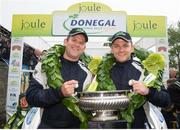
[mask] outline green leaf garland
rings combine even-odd
[[[97,91],[106,90],[108,91],[109,89],[109,91],[116,90],[116,88],[111,78],[110,77],[110,71],[112,67],[115,62],[115,58],[114,58],[113,54],[109,53],[111,54],[105,54],[107,55],[103,57],[101,62],[98,67],[97,73],[97,77],[96,79],[98,83]]]
[[[43,56],[41,62],[42,60],[42,72],[45,72],[47,76],[47,82],[48,86],[53,88],[56,89],[57,89],[63,85],[64,81],[61,74],[61,70],[60,72],[62,66],[61,65],[60,56],[62,56],[64,54],[65,48],[63,45],[57,44],[59,45],[55,45],[49,49],[47,54]],[[91,114],[85,113],[80,109],[77,103],[73,97],[63,98],[63,103],[67,108],[70,111],[77,117],[78,117],[81,122],[81,127],[83,128],[87,128],[87,123],[89,119],[90,116],[91,118]],[[83,53],[80,58],[81,61],[87,65],[92,59],[92,58],[84,53]]]
[[[146,51],[143,49],[135,49],[135,55],[143,62],[144,70],[145,68],[144,74],[145,78],[149,73],[154,72],[155,72],[157,78],[152,82],[151,82],[150,86],[146,86],[156,88],[159,92],[161,85],[162,87],[162,77],[164,66],[164,60],[160,54],[156,54]],[[97,91],[104,91],[102,90],[111,91],[116,89],[116,88],[111,78],[110,77],[110,71],[113,66],[114,62],[115,64],[115,59],[112,53],[110,53],[105,56],[104,56],[99,66],[98,65],[97,77],[96,79],[98,83]],[[125,111],[121,112],[119,112],[119,117],[123,117],[121,118],[124,119],[128,122],[128,127],[130,128],[132,123],[134,119],[134,111],[140,107],[144,104],[146,100],[146,96],[141,96],[143,95],[133,93],[129,93],[128,96],[130,99],[130,103],[128,107]],[[158,63],[156,67],[152,67],[154,62]]]

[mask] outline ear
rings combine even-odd
[[[64,45],[65,47],[67,43],[67,39],[68,38],[64,39]]]
[[[86,43],[83,48],[83,52],[86,48]]]
[[[134,46],[132,44],[131,53],[134,52]]]

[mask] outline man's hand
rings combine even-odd
[[[143,83],[139,81],[135,81],[135,79],[132,83],[131,81],[131,86],[133,87],[133,91],[136,93],[137,93],[141,95],[148,95],[149,93],[149,88],[145,87]]]
[[[61,91],[65,97],[71,96],[75,93],[75,89],[77,86],[78,85],[78,81],[74,80],[70,80],[66,82],[62,85],[61,90]]]

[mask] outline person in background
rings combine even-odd
[[[172,106],[171,104],[172,108],[171,113],[174,113],[175,115],[177,126],[177,128],[180,128],[180,80],[177,76],[177,70],[174,68],[170,68],[169,73],[170,75],[170,79],[167,80],[167,85],[168,85],[167,89],[170,95],[172,102]]]
[[[37,49],[39,48],[34,48],[27,44],[24,44],[23,53],[23,64],[26,68],[24,69],[34,70],[34,69],[36,65],[39,61],[39,58],[38,58],[41,53],[41,50]]]
[[[42,55],[42,51],[40,49],[36,49],[35,48],[34,53],[38,60],[40,60],[40,56]]]
[[[169,85],[174,83],[177,79],[177,70],[174,68],[170,68],[169,71],[169,80],[168,78],[167,82],[168,87]]]
[[[30,61],[30,69],[33,70],[34,70],[35,67],[40,60],[40,57],[42,53],[40,49],[34,49],[33,54],[35,55],[31,56]]]
[[[37,69],[38,64],[35,69],[35,72],[33,76],[34,78],[31,82],[26,94],[27,100],[28,102],[31,106],[40,107],[44,108],[42,116],[41,122],[38,128],[44,129],[45,128],[80,128],[80,120],[75,116],[66,108],[62,102],[62,101],[65,97],[69,97],[73,95],[75,92],[81,92],[87,84],[91,82],[92,76],[92,75],[84,63],[82,63],[79,59],[81,55],[85,50],[86,46],[86,42],[88,42],[88,37],[85,31],[81,28],[73,28],[69,33],[67,37],[64,41],[65,50],[64,54],[60,57],[59,62],[61,62],[62,67],[59,73],[61,73],[62,77],[64,81],[63,85],[58,88],[59,89],[53,89],[52,87],[46,88],[48,89],[43,89],[43,85],[37,77],[38,74],[42,75],[41,71]]]
[[[163,107],[161,111],[164,117],[168,128],[171,129],[176,128],[176,125],[174,125],[175,120],[176,122],[175,112],[173,100],[172,103],[169,107],[164,108]],[[169,79],[167,81],[167,87],[168,93],[169,91],[169,90],[171,91],[173,87],[169,88],[170,86],[174,86],[173,85],[176,80],[176,76],[177,72],[175,68],[170,68],[169,71]],[[173,99],[171,94],[172,92],[169,93],[170,94],[171,100]]]
[[[127,32],[120,31],[116,33],[111,37],[110,42],[111,51],[114,56],[116,60],[116,61],[111,70],[110,71],[110,76],[113,81],[115,85],[117,90],[130,90],[132,89],[134,93],[137,93],[141,95],[146,96],[148,101],[157,106],[161,107],[165,107],[170,105],[170,97],[166,89],[162,86],[160,91],[154,88],[149,88],[145,87],[143,83],[140,81],[138,81],[142,73],[141,63],[137,60],[137,57],[134,57],[133,54],[134,49],[131,37]],[[137,129],[142,128],[146,128],[145,125],[147,123],[147,119],[142,105],[141,107],[135,110],[134,115],[135,119],[132,125],[132,128],[136,128]],[[128,82],[132,79],[136,80],[130,85]]]

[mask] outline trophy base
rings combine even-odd
[[[127,122],[124,120],[115,120],[113,121],[89,121],[88,124],[88,128],[97,129],[118,129],[116,128],[123,129],[127,129]]]

